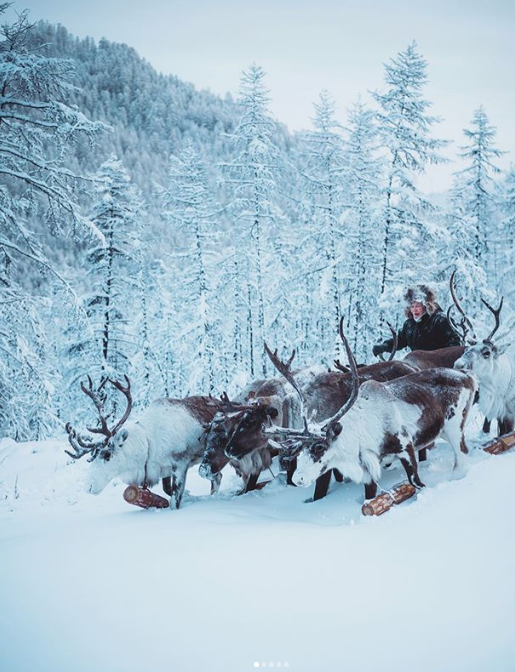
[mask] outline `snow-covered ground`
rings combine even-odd
[[[316,503],[304,503],[311,490],[289,488],[278,480],[258,492],[239,497],[229,495],[238,485],[235,477],[226,478],[220,496],[209,498],[207,484],[191,469],[187,486],[191,493],[180,511],[143,511],[124,503],[122,483],[114,484],[96,498],[81,490],[87,462],[72,463],[63,452],[64,440],[19,444],[4,439],[0,444],[0,672],[127,672],[162,669],[178,672],[242,672],[271,667],[303,672],[327,671],[512,672],[515,668],[515,545],[513,499],[515,451],[491,457],[479,450],[472,452],[466,478],[451,481],[452,452],[445,444],[438,445],[420,471],[427,488],[416,497],[378,518],[361,517],[362,487],[334,483],[328,498]],[[396,468],[384,473],[383,487],[402,480],[403,474]]]

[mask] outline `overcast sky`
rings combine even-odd
[[[515,130],[513,121],[515,106],[515,0],[509,0],[279,0],[47,0],[17,0],[16,10],[30,8],[32,20],[43,19],[63,25],[79,37],[105,38],[131,45],[156,68],[219,94],[237,93],[241,71],[254,61],[265,69],[272,100],[271,108],[275,116],[292,130],[310,127],[314,102],[323,88],[328,89],[336,100],[340,119],[344,121],[347,108],[361,95],[367,101],[369,91],[383,87],[383,64],[415,39],[421,53],[429,62],[426,96],[433,104],[432,113],[445,118],[436,131],[439,136],[455,141],[447,153],[453,159],[463,141],[462,129],[469,125],[474,109],[483,104],[492,124],[498,128],[498,148],[511,152],[498,162],[503,167],[515,161]],[[433,168],[424,184],[427,190],[448,187],[453,167]]]

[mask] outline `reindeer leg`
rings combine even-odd
[[[399,458],[406,472],[409,482],[415,487],[420,488],[425,487],[418,474],[418,467],[415,455],[413,444],[409,443],[405,450],[405,451],[409,459],[399,456]]]
[[[172,495],[172,491],[171,478],[172,477],[168,476],[162,479],[162,486],[163,490],[167,495],[171,497]]]
[[[256,489],[257,483],[259,478],[260,472],[252,474],[251,474],[248,480],[247,481],[244,491],[243,490],[244,493],[249,492]]]
[[[323,498],[327,495],[330,483],[331,477],[331,470],[329,470],[323,474],[316,479],[315,488],[313,497],[313,501],[319,500]]]
[[[429,444],[424,448],[418,451],[418,457],[419,463],[427,460],[427,451],[433,449],[435,445],[434,442],[432,442]]]
[[[515,427],[515,418],[511,417],[505,417],[504,422],[504,433],[512,433]]]
[[[337,482],[340,483],[344,481],[344,477],[342,473],[337,469],[333,469],[333,474]]]
[[[181,466],[181,468],[177,470],[173,477],[171,499],[170,504],[170,508],[175,509],[179,509],[182,499],[184,492],[186,480],[187,470],[187,466]]]
[[[378,485],[375,481],[371,480],[369,483],[365,483],[364,485],[365,489],[365,498],[366,500],[373,499],[377,494]]]
[[[216,494],[219,490],[222,478],[222,474],[218,472],[211,481],[211,487],[210,494],[212,495]]]
[[[297,459],[296,457],[291,460],[287,469],[287,485],[291,485],[295,487],[296,487],[292,479],[297,467]]]

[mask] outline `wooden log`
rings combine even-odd
[[[394,504],[398,504],[413,496],[417,489],[409,483],[404,482],[398,485],[386,492],[384,492],[367,502],[362,507],[362,514],[368,516],[374,515],[378,516],[389,510]]]
[[[362,509],[362,514],[366,516],[381,515],[392,507],[394,503],[393,498],[389,492],[385,492],[363,504]]]
[[[496,438],[490,441],[483,446],[483,450],[493,455],[499,454],[504,452],[515,446],[515,432],[512,432]]]
[[[123,494],[124,500],[131,504],[145,509],[154,508],[169,508],[169,501],[166,499],[147,489],[132,485],[126,488]]]
[[[515,432],[511,432],[500,437],[501,441],[506,448],[507,449],[511,448],[511,447],[515,446]]]

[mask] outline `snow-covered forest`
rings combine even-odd
[[[79,383],[88,373],[97,382],[103,374],[131,377],[135,404],[145,408],[156,397],[234,391],[248,380],[271,372],[262,347],[264,340],[282,349],[298,348],[298,364],[326,364],[341,356],[337,327],[342,314],[358,361],[371,361],[371,346],[386,337],[385,320],[400,323],[402,293],[408,282],[426,282],[439,289],[442,306],[448,306],[447,286],[452,269],[458,268],[460,291],[471,315],[481,323],[492,318],[481,311],[480,297],[504,296],[508,320],[514,303],[515,167],[502,173],[496,164],[503,151],[496,143],[495,121],[481,105],[463,120],[463,137],[453,139],[456,154],[465,162],[445,194],[427,195],[419,188],[420,177],[429,165],[442,163],[443,140],[425,92],[431,69],[414,41],[397,54],[385,54],[384,83],[380,91],[364,91],[350,110],[336,110],[331,93],[323,90],[313,104],[313,128],[293,134],[270,114],[266,72],[257,64],[243,64],[239,90],[224,99],[156,71],[127,45],[75,38],[62,26],[31,22],[27,12],[3,26],[0,47],[0,311],[0,436],[33,441],[60,433],[66,421],[82,422]]]

